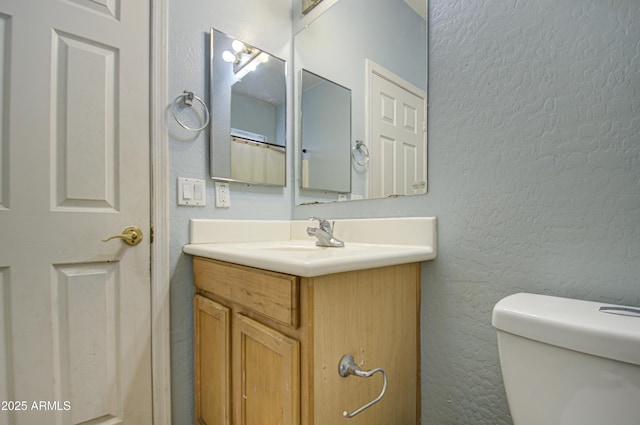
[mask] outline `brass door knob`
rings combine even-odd
[[[122,234],[113,236],[101,241],[105,242],[109,241],[113,239],[122,239],[127,245],[134,246],[138,244],[142,241],[143,237],[142,231],[138,228],[134,226],[124,228]]]

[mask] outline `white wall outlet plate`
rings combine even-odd
[[[219,208],[230,208],[230,196],[229,183],[225,182],[215,181],[216,207]]]

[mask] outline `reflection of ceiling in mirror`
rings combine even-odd
[[[319,84],[324,81],[325,81],[325,79],[310,72],[305,70],[303,70],[302,86],[302,90],[303,92]]]
[[[286,98],[286,94],[284,77],[285,71],[285,62],[254,46],[249,45],[243,42],[243,46],[247,47],[248,51],[253,53],[251,57],[257,56],[261,54],[269,55],[269,59],[265,62],[260,63],[254,71],[250,72],[239,70],[238,75],[243,75],[240,81],[236,82],[233,86],[233,91],[246,96],[255,98],[274,105],[279,105],[285,102]],[[237,51],[232,45],[235,39],[231,36],[220,31],[214,29],[214,51],[218,53],[215,55],[214,60],[228,63],[228,67],[235,65],[223,59],[223,52],[230,51]]]
[[[286,94],[286,90],[282,90],[283,84],[284,66],[282,61],[272,56],[267,62],[262,64],[254,71],[244,76],[240,82],[233,84],[233,92],[256,98],[275,105],[278,105],[285,102]]]
[[[427,2],[424,0],[404,0],[409,6],[426,20],[427,12]]]

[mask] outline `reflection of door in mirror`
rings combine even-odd
[[[350,151],[351,129],[351,90],[310,72],[302,69],[301,130],[302,165],[301,170],[301,188],[306,189],[345,193],[351,192],[351,161]]]
[[[426,193],[426,154],[425,149],[426,115],[426,93],[398,76],[371,61],[367,61],[369,84],[369,101],[370,151],[371,169],[369,177],[369,196],[375,198]]]
[[[264,185],[286,186],[286,95],[285,62],[259,49],[212,28],[211,32],[210,97],[212,116],[211,139],[211,174],[213,179]]]

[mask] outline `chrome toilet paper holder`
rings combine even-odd
[[[343,411],[343,416],[347,418],[351,418],[379,402],[385,394],[387,387],[387,375],[383,368],[377,368],[367,371],[362,370],[355,362],[353,356],[349,354],[345,354],[341,359],[339,363],[339,375],[346,378],[350,375],[352,375],[359,377],[368,378],[379,372],[383,375],[383,385],[382,390],[378,397],[350,413],[347,410]]]

